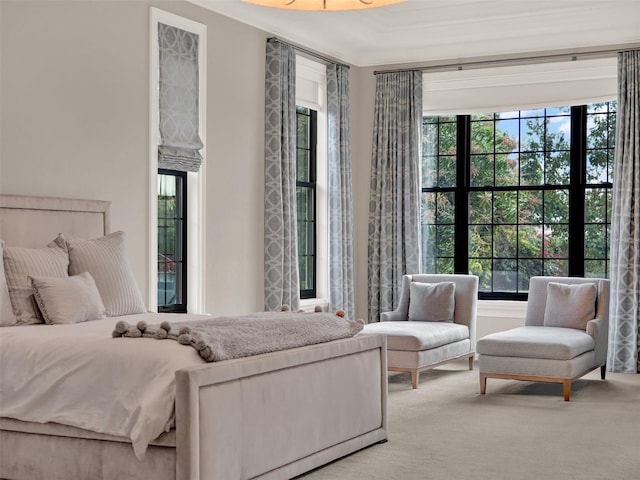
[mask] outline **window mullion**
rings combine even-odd
[[[568,254],[569,260],[568,264],[569,276],[584,276],[584,244],[585,238],[584,225],[585,193],[586,195],[585,184],[586,176],[585,172],[586,164],[586,133],[587,107],[583,106],[572,106],[571,111],[571,129],[570,162],[569,219],[569,237]]]
[[[469,225],[468,227],[469,213],[468,196],[469,192],[471,140],[471,117],[468,115],[457,115],[457,122],[456,174],[455,205],[455,247],[454,272],[460,274],[467,274],[469,271],[469,262],[468,258],[469,244]]]

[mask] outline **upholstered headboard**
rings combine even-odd
[[[86,238],[98,238],[110,232],[110,208],[111,202],[98,200],[90,200],[12,195],[0,195],[0,238],[9,246],[18,246],[35,248],[45,246],[55,238],[58,233]]]

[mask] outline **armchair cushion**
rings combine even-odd
[[[505,331],[494,333],[481,338],[477,343],[477,352],[481,355],[518,358],[564,360],[570,360],[594,349],[595,345],[594,339],[585,332],[580,332],[570,328],[524,326]]]
[[[544,326],[551,327],[559,327],[579,329],[584,331],[588,322],[595,318],[597,291],[596,285],[592,283],[574,284],[565,284],[553,282],[547,283],[547,299],[544,316]]]
[[[416,282],[411,282],[410,287],[409,308],[408,317],[409,321],[454,322],[455,298],[455,283],[451,282],[428,283]]]

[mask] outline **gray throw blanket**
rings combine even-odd
[[[235,317],[220,317],[190,322],[163,322],[159,325],[148,325],[144,320],[133,326],[124,321],[118,321],[112,337],[120,337],[170,339],[195,348],[205,361],[211,362],[260,354],[351,337],[363,329],[364,324],[363,320],[351,321],[343,318],[340,310],[338,314],[324,313],[284,312],[267,312]]]

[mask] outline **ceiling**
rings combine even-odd
[[[449,61],[482,57],[511,57],[534,53],[562,51],[579,51],[605,47],[632,44],[640,49],[640,0],[408,0],[402,3],[385,7],[354,11],[332,12],[306,12],[268,8],[249,4],[240,0],[189,0],[194,3],[226,16],[266,31],[279,38],[355,66],[376,66],[418,62],[427,65]]]

